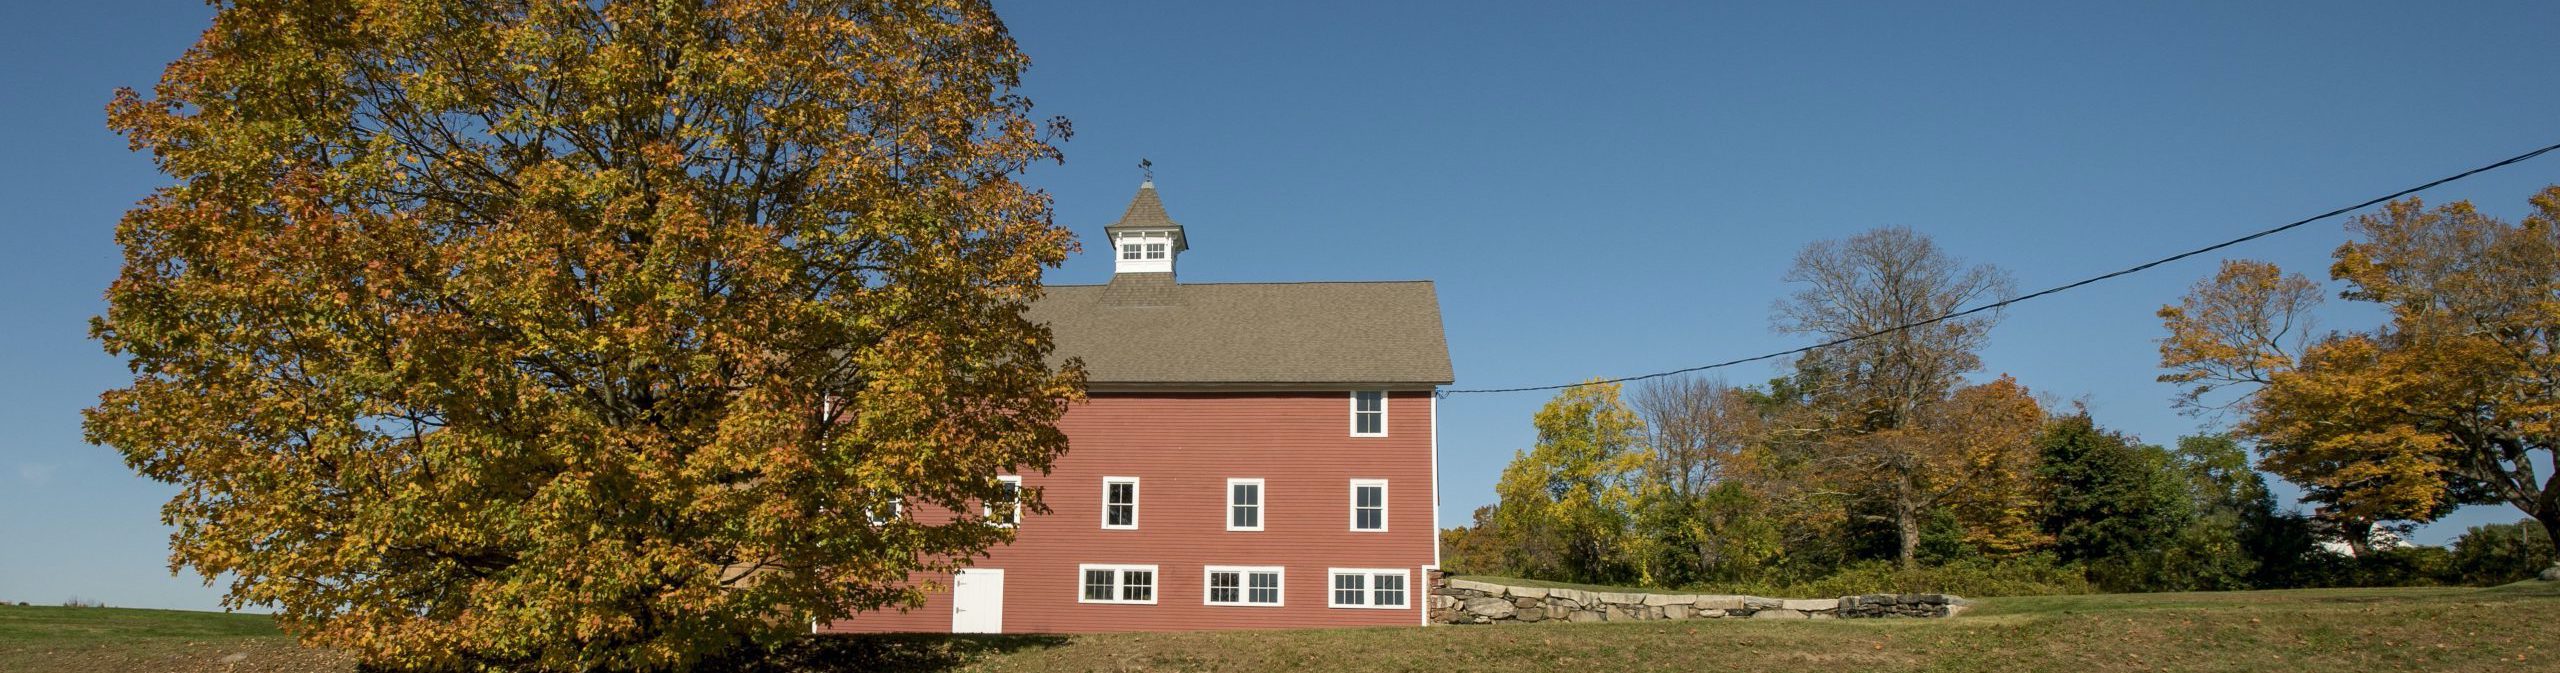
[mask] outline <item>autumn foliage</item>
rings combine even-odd
[[[1501,500],[1443,536],[1444,564],[1458,572],[1771,595],[1930,591],[1994,594],[2237,589],[2451,581],[2512,575],[2512,563],[2428,561],[2422,550],[2403,557],[2332,554],[2319,543],[2346,534],[2279,505],[2239,437],[2212,433],[2180,438],[2173,449],[2100,425],[2086,403],[2058,409],[2010,375],[1977,376],[1997,313],[1944,316],[2006,296],[2007,276],[1994,267],[1965,264],[1918,231],[1884,228],[1807,246],[1786,277],[1800,289],[1773,309],[1777,329],[1822,338],[1781,376],[1757,386],[1675,376],[1642,379],[1624,404],[1619,383],[1596,381],[1564,389],[1535,416],[1538,443],[1515,456],[1497,489]],[[2307,315],[2269,310],[2316,305],[2318,285],[2265,264],[2235,262],[2211,283],[2230,289],[2164,311],[2178,331],[2161,348],[2179,366],[2168,379],[2191,386],[2179,403],[2206,414],[2252,408],[2224,393],[2286,380],[2312,329]],[[2507,559],[2517,555],[2484,551],[2473,557]]]
[[[995,475],[1046,467],[1066,446],[1054,423],[1082,387],[1079,371],[1048,367],[1049,334],[1020,313],[1073,245],[1041,194],[1012,179],[1033,161],[1055,160],[1063,123],[1039,123],[1012,89],[1026,63],[987,3],[968,0],[607,2],[281,1],[218,2],[213,24],[148,95],[123,91],[109,108],[110,124],[171,177],[118,226],[126,261],[93,332],[134,374],[87,413],[87,436],[180,492],[168,503],[173,565],[227,584],[227,606],[273,608],[288,630],[388,668],[673,669],[719,648],[807,631],[809,623],[920,600],[910,574],[951,569],[1010,534],[976,517],[976,502],[1008,496]],[[893,499],[957,512],[952,520],[868,519]]]
[[[1642,442],[1643,423],[1620,399],[1618,384],[1594,383],[1569,389],[1535,414],[1538,441],[1533,448],[1519,452],[1503,472],[1495,489],[1502,499],[1489,518],[1511,542],[1499,548],[1505,564],[1540,576],[1570,581],[1607,582],[1624,576],[1624,557],[1618,552],[1646,456]]]
[[[2027,388],[2006,375],[1968,384],[1996,315],[1940,323],[1811,351],[1795,363],[1795,372],[1765,388],[1729,386],[1714,380],[1673,377],[1644,380],[1628,405],[1617,382],[1596,381],[1566,388],[1536,414],[1537,444],[1515,456],[1497,487],[1500,503],[1479,511],[1472,525],[1445,536],[1461,569],[1557,580],[1666,586],[1764,580],[1784,574],[1827,572],[1870,555],[1887,556],[1905,571],[1922,564],[1928,537],[1982,558],[2017,559],[2050,547],[2050,537],[2039,528],[2038,439],[2048,415]],[[1912,229],[1886,228],[1808,246],[1787,277],[1803,288],[1775,310],[1780,330],[1839,338],[1872,333],[1934,317],[2006,293],[2006,276],[1989,266],[1967,266]]]
[[[2348,225],[2357,239],[2337,248],[2330,278],[2344,284],[2343,298],[2378,305],[2389,317],[2382,326],[2325,335],[2298,349],[2279,348],[2275,325],[2298,324],[2312,300],[2309,280],[2281,275],[2272,265],[2236,262],[2162,314],[2172,334],[2162,345],[2163,380],[2190,385],[2190,399],[2200,398],[2215,385],[2252,384],[2226,403],[2245,414],[2238,428],[2260,444],[2263,468],[2306,487],[2328,517],[2356,530],[2391,521],[2429,521],[2463,504],[2505,504],[2518,508],[2552,532],[2560,532],[2560,475],[2544,475],[2560,452],[2560,186],[2533,197],[2531,214],[2518,223],[2503,222],[2460,202],[2431,209],[2414,199],[2393,203]]]

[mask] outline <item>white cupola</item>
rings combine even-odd
[[[1115,275],[1161,273],[1169,277],[1175,272],[1177,257],[1188,248],[1184,227],[1168,217],[1151,180],[1141,183],[1137,193],[1121,218],[1104,229],[1115,263]]]

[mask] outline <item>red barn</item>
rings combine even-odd
[[[1052,286],[1030,314],[1053,328],[1060,357],[1081,357],[1089,370],[1089,399],[1060,420],[1071,447],[1050,473],[1020,475],[1022,486],[1039,489],[1051,513],[1022,517],[1014,541],[945,583],[919,610],[870,613],[821,626],[820,631],[1038,633],[1425,624],[1425,571],[1437,565],[1435,388],[1453,381],[1434,288],[1429,282],[1178,283],[1174,267],[1189,243],[1183,226],[1168,217],[1151,182],[1143,185],[1120,220],[1105,229],[1116,264],[1108,285]]]

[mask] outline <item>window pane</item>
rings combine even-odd
[[[1018,523],[1020,492],[1021,486],[1018,481],[1007,480],[1000,483],[1000,496],[997,502],[988,506],[988,516],[992,522],[1004,525],[1012,525]]]
[[[1137,494],[1137,484],[1128,482],[1106,482],[1106,513],[1105,524],[1111,526],[1135,526]]]
[[[1280,602],[1279,583],[1280,577],[1279,573],[1263,572],[1256,572],[1249,575],[1250,585],[1249,602],[1264,604],[1274,604]]]
[[[1126,570],[1121,573],[1122,585],[1122,599],[1129,601],[1146,601],[1152,599],[1153,573],[1149,571],[1131,570]]]
[[[1341,574],[1334,576],[1334,603],[1344,605],[1360,605],[1365,604],[1364,576],[1356,574]]]
[[[1209,603],[1234,603],[1240,601],[1240,573],[1223,571],[1209,573]]]
[[[1357,404],[1356,410],[1363,412],[1376,412],[1382,410],[1383,394],[1379,392],[1358,392],[1355,397]]]
[[[1372,412],[1358,414],[1357,421],[1357,432],[1364,434],[1377,434],[1382,433],[1382,419],[1379,414]]]
[[[1404,576],[1400,574],[1379,574],[1374,576],[1374,598],[1373,605],[1384,606],[1401,606],[1405,604],[1404,593]]]
[[[1354,528],[1360,530],[1384,530],[1385,490],[1382,485],[1354,485],[1353,490],[1354,513],[1353,522]]]
[[[1113,592],[1113,571],[1107,570],[1087,570],[1084,574],[1084,598],[1088,600],[1111,600]]]
[[[1235,483],[1230,485],[1230,526],[1238,528],[1259,528],[1260,483]]]

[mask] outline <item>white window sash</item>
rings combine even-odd
[[[1349,428],[1351,436],[1360,437],[1388,437],[1388,414],[1390,395],[1385,391],[1352,391],[1349,396],[1350,420]],[[1374,411],[1365,411],[1360,408],[1360,397],[1364,394],[1374,394],[1378,396],[1378,408]],[[1377,420],[1377,430],[1373,432],[1363,432],[1360,428],[1363,415],[1374,415]]]
[[[993,524],[1002,527],[1016,527],[1022,520],[1022,508],[1023,492],[1022,477],[1015,475],[1004,475],[998,477],[999,482],[1012,485],[1013,499],[1008,505],[1011,510],[1005,521]],[[990,521],[996,521],[997,503],[982,503],[982,517]]]
[[[1112,564],[1080,564],[1077,569],[1076,584],[1077,602],[1091,604],[1137,604],[1150,605],[1157,604],[1162,584],[1162,576],[1156,565]],[[1109,599],[1092,599],[1085,592],[1088,587],[1087,574],[1093,571],[1107,571],[1111,578]],[[1128,580],[1131,572],[1147,572],[1147,598],[1143,600],[1125,599],[1127,589],[1136,585]]]
[[[1281,566],[1205,566],[1203,574],[1203,605],[1229,607],[1285,607],[1286,583],[1285,568]],[[1222,602],[1215,600],[1214,576],[1221,573],[1235,573],[1237,580],[1236,588],[1237,602]],[[1252,597],[1254,575],[1267,574],[1274,576],[1276,581],[1274,602],[1255,602]]]
[[[1244,532],[1256,532],[1265,530],[1267,512],[1265,506],[1269,496],[1265,480],[1261,478],[1231,478],[1226,481],[1225,529],[1229,531]],[[1254,486],[1255,500],[1249,507],[1254,513],[1254,526],[1239,526],[1235,523],[1237,510],[1248,506],[1238,504],[1236,500],[1237,486],[1248,485]]]
[[[1326,593],[1328,608],[1396,610],[1410,609],[1414,603],[1411,573],[1405,569],[1383,568],[1329,568],[1327,574]],[[1382,591],[1377,580],[1381,577],[1400,577],[1400,589],[1395,592],[1399,599],[1399,603],[1392,605],[1379,605],[1378,599]],[[1358,593],[1359,603],[1342,603],[1337,592],[1348,590],[1340,588],[1340,577],[1358,577]]]
[[[1350,481],[1349,496],[1349,530],[1356,532],[1386,532],[1390,528],[1388,515],[1390,506],[1388,481],[1381,479],[1354,479]],[[1378,505],[1374,508],[1378,514],[1377,528],[1365,528],[1361,526],[1360,515],[1363,509],[1360,503],[1360,491],[1366,487],[1375,487],[1379,492]]]
[[[1135,530],[1139,528],[1142,498],[1142,491],[1139,477],[1103,477],[1103,505],[1101,509],[1101,528],[1111,530]],[[1127,504],[1129,508],[1129,522],[1124,525],[1112,524],[1111,514],[1115,504],[1112,500],[1112,486],[1125,483],[1129,488],[1130,500]]]
[[[903,517],[903,497],[894,497],[888,500],[886,509],[887,513],[884,517],[877,506],[865,508],[866,517],[873,526],[882,526]]]
[[[1337,608],[1357,608],[1366,607],[1368,574],[1353,572],[1354,573],[1332,572],[1328,574],[1328,607]],[[1345,602],[1346,595],[1352,602]]]

